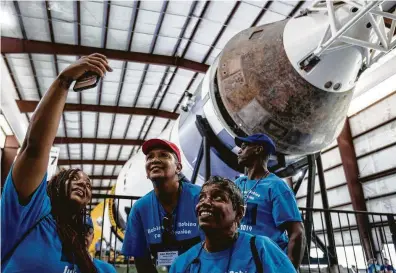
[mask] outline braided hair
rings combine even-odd
[[[47,193],[50,199],[52,208],[51,212],[55,220],[59,236],[62,243],[63,251],[69,261],[73,261],[78,267],[82,273],[97,273],[97,270],[86,248],[84,238],[85,234],[84,225],[86,211],[84,207],[74,214],[70,213],[69,199],[71,191],[71,183],[68,184],[66,189],[66,182],[80,171],[80,169],[69,169],[67,170],[63,169],[50,180],[47,186]]]

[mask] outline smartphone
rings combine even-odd
[[[92,88],[96,87],[99,82],[99,80],[102,78],[96,73],[92,72],[88,72],[84,74],[79,78],[77,79],[73,88],[74,91],[77,92]]]

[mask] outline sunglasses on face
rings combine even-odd
[[[173,215],[169,215],[169,214],[165,216],[164,216],[162,220],[162,224],[164,229],[162,233],[162,240],[164,244],[171,244],[176,240],[175,236],[174,225],[174,220]]]

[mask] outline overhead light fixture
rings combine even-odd
[[[3,114],[0,114],[0,127],[8,137],[8,135],[13,135],[13,130],[12,132],[11,128],[8,123]]]

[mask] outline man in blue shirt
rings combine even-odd
[[[241,137],[235,137],[235,143],[240,149],[238,153],[238,163],[247,168],[247,176],[243,176],[234,181],[242,192],[246,206],[245,215],[241,223],[240,230],[248,232],[255,235],[263,235],[267,236],[280,246],[279,247],[287,253],[295,268],[299,267],[304,253],[305,241],[304,230],[300,213],[298,209],[295,197],[293,192],[285,182],[274,174],[270,173],[267,168],[267,164],[270,155],[275,153],[275,145],[271,138],[264,134],[255,134],[245,138]]]
[[[92,243],[94,236],[94,226],[91,217],[88,215],[86,215],[85,220],[85,240],[87,251],[89,251],[89,248]],[[95,258],[93,258],[93,262],[98,272],[99,273],[116,273],[116,269],[111,265],[110,264]]]
[[[146,169],[147,177],[153,182],[154,190],[145,195],[132,206],[128,219],[122,251],[125,256],[133,256],[138,273],[148,273],[157,272],[154,266],[170,266],[175,258],[183,253],[201,240],[195,212],[195,205],[197,204],[200,187],[189,183],[181,182],[179,175],[182,169],[180,152],[177,146],[171,142],[159,139],[152,139],[145,142],[141,148],[146,157]]]

